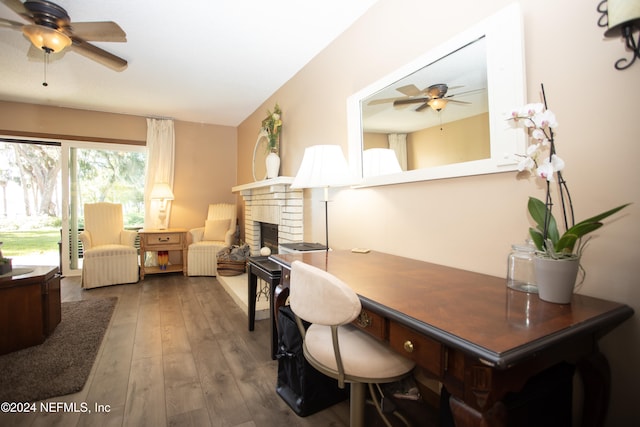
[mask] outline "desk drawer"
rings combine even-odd
[[[154,246],[158,245],[159,246],[165,247],[168,245],[182,245],[182,233],[155,233],[153,234],[145,235],[144,237],[146,249],[150,249],[152,250]]]
[[[387,331],[385,318],[377,314],[363,308],[359,316],[352,322],[355,326],[381,340],[386,341],[388,336]]]
[[[443,373],[443,361],[444,355],[443,346],[438,342],[409,328],[403,326],[393,321],[390,321],[389,328],[389,338],[390,346],[396,351],[411,359],[418,365],[424,368],[436,376],[441,377]]]

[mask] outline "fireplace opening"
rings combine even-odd
[[[278,224],[273,224],[261,222],[260,225],[260,247],[268,247],[273,255],[278,253]]]

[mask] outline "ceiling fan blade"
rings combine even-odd
[[[396,90],[406,95],[407,96],[415,96],[422,95],[424,91],[422,91],[412,84],[404,86],[397,88],[396,89]]]
[[[446,99],[449,103],[462,104],[471,104],[471,102],[463,101],[448,98]]]
[[[21,23],[10,20],[4,18],[0,18],[0,27],[10,28],[13,29],[20,30],[23,25]]]
[[[419,112],[429,107],[428,103],[426,102],[424,103],[415,109],[416,112]]]
[[[76,36],[86,41],[122,42],[126,42],[126,34],[119,25],[111,21],[104,21],[100,22],[71,22],[71,30],[74,36]]]
[[[375,99],[368,102],[367,105],[375,105],[382,104],[386,103],[393,102],[400,100],[407,99],[405,98],[385,98],[383,99]]]
[[[31,20],[32,15],[31,14],[20,0],[1,0],[5,5],[11,9],[17,14],[25,18],[26,19]]]
[[[426,97],[421,97],[419,98],[399,99],[395,100],[393,103],[394,106],[410,104],[419,103],[423,103],[428,101],[432,98]]]
[[[110,68],[116,71],[122,71],[127,68],[127,61],[83,40],[77,38],[73,38],[73,42],[70,48],[74,51],[84,56]]]
[[[480,92],[486,90],[486,88],[477,88],[479,89],[474,89],[449,95],[445,96],[447,99],[455,96],[459,96],[458,97],[472,94]]]

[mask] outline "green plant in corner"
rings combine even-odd
[[[267,133],[268,141],[267,148],[267,152],[272,152],[277,153],[279,148],[278,145],[282,124],[281,115],[281,110],[278,104],[276,102],[273,112],[267,111],[268,115],[262,122],[262,130]]]
[[[523,124],[532,141],[528,146],[526,154],[520,156],[518,167],[519,172],[527,170],[533,175],[546,180],[546,202],[533,197],[528,199],[528,212],[536,224],[536,228],[530,228],[529,233],[537,249],[537,255],[555,259],[563,259],[580,258],[589,239],[581,239],[585,236],[603,226],[602,220],[616,213],[630,204],[624,204],[577,223],[575,223],[572,202],[567,184],[562,175],[565,163],[556,153],[553,130],[558,125],[554,113],[547,109],[545,91],[542,85],[542,95],[544,103],[528,104],[513,111],[510,120],[517,125]],[[562,210],[564,227],[566,231],[561,235],[556,221],[552,213],[553,202],[551,195],[551,183],[555,182],[556,175],[558,180],[558,187]]]

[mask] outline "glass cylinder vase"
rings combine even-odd
[[[531,245],[514,245],[508,257],[507,286],[512,289],[529,293],[537,293],[538,291],[536,284],[534,269],[534,264],[535,248]]]

